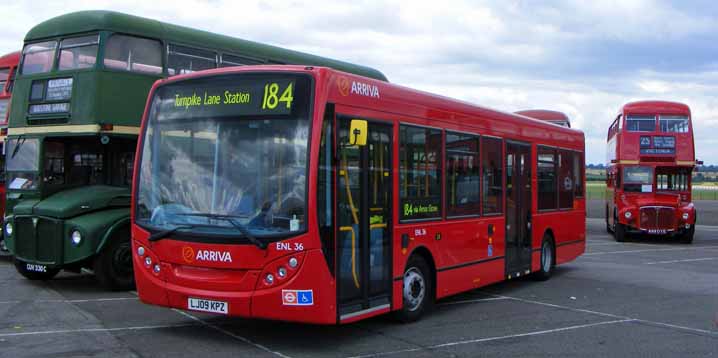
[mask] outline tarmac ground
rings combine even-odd
[[[515,357],[560,356],[603,357],[697,357],[718,356],[718,227],[699,225],[692,246],[674,241],[640,239],[618,244],[606,232],[602,219],[587,219],[587,252],[577,260],[558,267],[550,280],[543,282],[521,279],[497,284],[439,301],[434,309],[416,323],[399,324],[387,315],[344,326],[319,326],[221,317],[146,305],[140,302],[134,292],[108,292],[99,288],[92,275],[63,273],[53,280],[45,282],[29,281],[20,276],[7,258],[0,260],[0,357],[363,357],[370,356],[403,357],[465,357],[488,356]]]

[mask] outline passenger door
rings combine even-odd
[[[518,277],[529,273],[531,265],[531,171],[531,144],[507,141],[506,146],[506,273],[509,278]]]
[[[350,121],[358,117],[337,116],[337,168],[336,173],[337,193],[337,239],[338,309],[340,321],[359,315],[387,308],[390,304],[391,282],[391,201],[392,178],[391,174],[392,126],[375,122],[368,122],[367,143],[363,146],[348,146]]]

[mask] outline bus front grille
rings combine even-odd
[[[675,209],[670,207],[655,207],[642,207],[640,211],[640,228],[644,230],[671,230],[675,228]]]
[[[16,255],[20,259],[31,262],[38,262],[48,264],[54,264],[60,262],[62,252],[62,232],[63,222],[40,217],[15,217],[14,221],[16,229],[15,239]]]

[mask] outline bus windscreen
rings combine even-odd
[[[306,190],[310,119],[309,110],[311,87],[308,77],[272,77],[243,75],[182,82],[159,89],[154,97],[143,142],[138,183],[136,220],[138,224],[159,231],[182,227],[186,231],[206,236],[247,238],[279,238],[302,233],[306,228]]]

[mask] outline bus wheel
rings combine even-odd
[[[616,220],[615,227],[615,240],[618,242],[625,242],[627,237],[626,228],[626,226],[617,221]]]
[[[607,233],[612,234],[613,232],[613,231],[610,224],[609,223],[609,211],[608,206],[606,206],[605,211],[605,217],[606,229]]]
[[[94,261],[94,271],[97,278],[101,285],[106,288],[112,290],[129,290],[135,287],[132,263],[132,254],[130,241],[123,235],[115,235]]]
[[[60,269],[47,269],[46,272],[39,272],[31,271],[27,270],[27,263],[16,259],[15,258],[14,263],[16,269],[21,275],[30,280],[50,280],[59,273]]]
[[[539,281],[544,281],[548,280],[551,276],[555,265],[555,252],[553,243],[550,235],[546,234],[543,239],[541,248],[540,265],[539,271],[532,274],[533,278]]]
[[[430,307],[433,301],[431,296],[433,291],[433,285],[430,268],[420,255],[412,255],[408,263],[403,276],[403,286],[402,290],[403,306],[401,310],[397,312],[397,318],[401,321],[406,323],[418,320],[423,313]]]
[[[681,238],[681,242],[687,244],[692,244],[695,232],[695,224],[690,226],[692,227],[689,230],[682,234]]]

